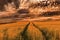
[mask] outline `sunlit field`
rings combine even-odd
[[[46,0],[48,1],[44,0],[1,0],[0,3],[0,40],[60,40],[60,1],[58,0]]]
[[[18,21],[18,22],[6,24],[0,24],[0,40],[60,40],[60,21],[50,21],[42,22],[38,22],[34,21],[36,22],[28,21]]]

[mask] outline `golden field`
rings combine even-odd
[[[42,22],[36,21],[38,22],[34,21],[36,22],[32,21],[18,21],[14,23],[4,24],[0,24],[0,40],[60,40],[60,21],[48,21]]]
[[[37,0],[39,1],[34,0],[34,2],[31,0],[27,1],[29,0],[5,0],[7,1],[1,0],[0,3],[1,4],[0,7],[1,5],[0,10],[0,40],[60,40],[60,2],[55,0],[49,0],[47,1],[45,0],[46,1],[40,0],[41,1]]]

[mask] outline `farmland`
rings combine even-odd
[[[36,22],[32,21],[34,22],[30,21],[18,21],[14,23],[4,24],[0,24],[0,40],[60,40],[60,21],[48,21],[42,22],[38,22],[34,21]],[[21,33],[22,33],[22,34],[21,35]],[[45,35],[44,36],[44,34],[45,34]]]
[[[0,40],[60,40],[60,1],[51,1],[53,0],[49,1],[42,1],[44,0],[40,1],[39,0],[34,2],[31,0],[27,1],[29,0],[23,0],[25,1],[21,0],[17,0],[13,1],[15,0],[11,1],[13,0],[9,1],[9,0],[5,2],[4,0],[3,2],[5,3],[3,3],[2,4],[2,0],[0,2],[1,3],[0,12]]]

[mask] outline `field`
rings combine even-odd
[[[0,3],[1,4],[0,7],[1,5],[0,10],[0,40],[60,40],[60,1],[46,0],[48,1],[44,0],[46,1],[40,0],[42,1],[37,0],[39,1],[35,0],[34,2],[31,0],[8,0],[4,1],[4,0],[3,1],[1,0]]]
[[[48,21],[42,22],[38,22],[34,21],[36,22],[32,21],[34,22],[30,21],[18,21],[14,23],[4,24],[0,24],[0,40],[60,40],[60,21]]]

